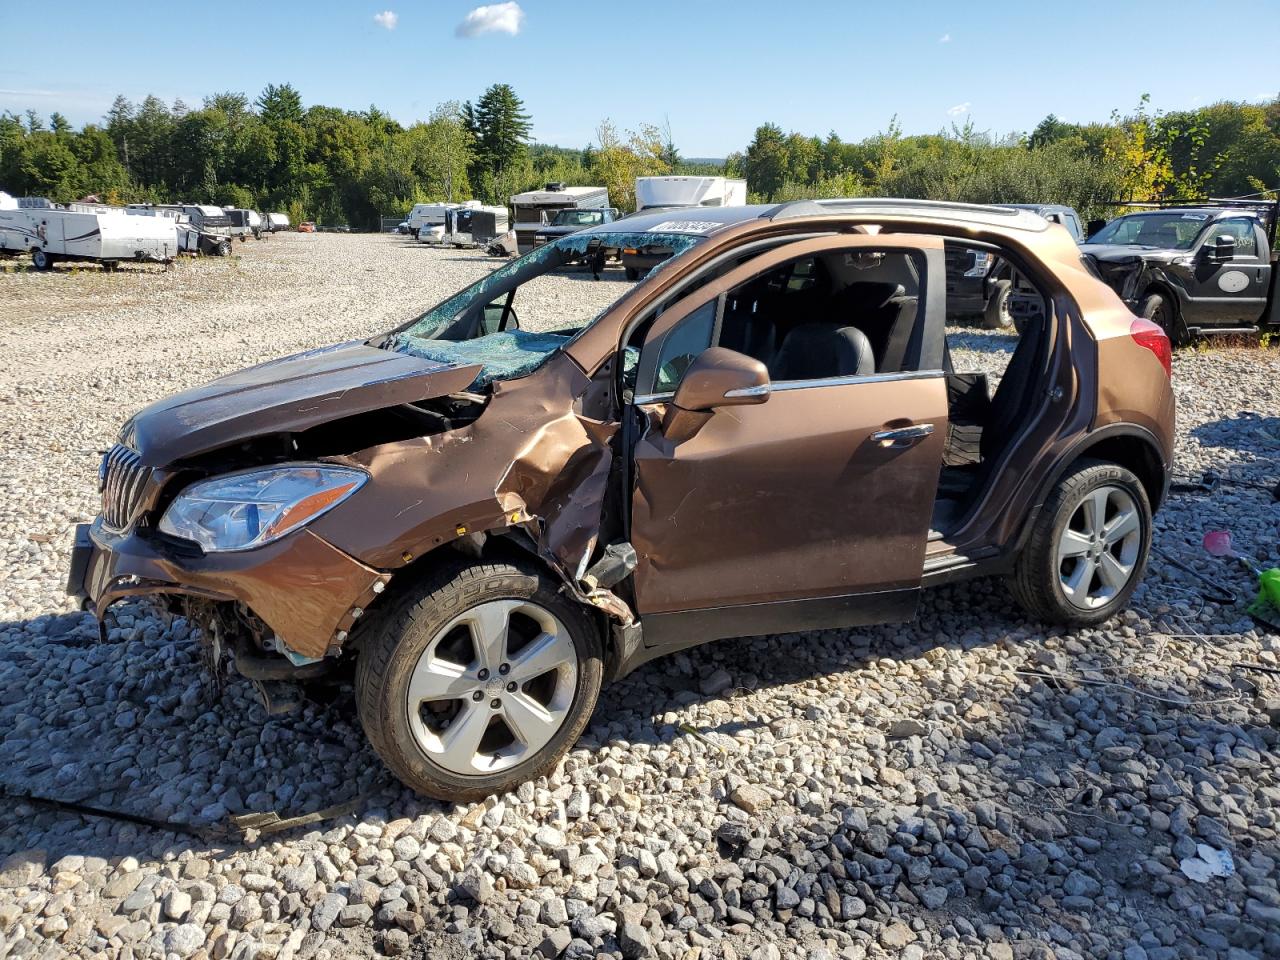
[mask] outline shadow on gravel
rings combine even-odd
[[[1201,423],[1190,430],[1190,435],[1205,446],[1225,448],[1249,453],[1275,461],[1280,460],[1280,417],[1267,415],[1248,410],[1242,410],[1236,416]],[[1273,463],[1271,471],[1273,479],[1278,467]]]

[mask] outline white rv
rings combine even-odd
[[[713,176],[659,176],[636,178],[636,211],[659,207],[697,207],[744,206],[747,201],[747,185],[745,180]]]
[[[544,190],[530,191],[512,196],[511,205],[514,211],[515,229],[519,251],[523,253],[533,249],[535,236],[539,229],[558,210],[569,208],[605,208],[609,206],[608,189],[602,186],[569,187],[560,182],[546,183]]]
[[[120,261],[169,263],[179,251],[175,222],[165,218],[144,218],[129,216],[124,210],[103,205],[74,203],[62,206],[43,198],[19,198],[14,207],[0,207],[0,250],[29,251],[36,270],[48,270],[59,260],[100,262],[106,270],[114,270]]]
[[[273,212],[266,214],[266,227],[271,233],[289,230],[290,222],[288,216],[282,213]]]
[[[405,222],[408,228],[408,233],[421,241],[438,243],[442,242],[447,211],[455,209],[474,209],[480,207],[480,200],[469,200],[460,203],[442,202],[415,204]],[[433,230],[438,226],[441,230]]]

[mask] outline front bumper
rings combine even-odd
[[[292,650],[307,657],[320,657],[337,652],[354,623],[390,580],[390,575],[368,567],[305,529],[254,550],[196,556],[179,555],[160,543],[132,533],[112,534],[98,521],[76,527],[67,591],[101,620],[111,604],[128,597],[147,595],[185,595],[220,601],[242,601]]]

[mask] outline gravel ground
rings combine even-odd
[[[427,957],[993,957],[1280,957],[1280,779],[1267,707],[1280,703],[1280,680],[1234,667],[1240,661],[1280,666],[1280,638],[1258,632],[1239,604],[1203,600],[1206,576],[1247,595],[1248,576],[1199,552],[1203,531],[1224,526],[1260,564],[1276,564],[1280,509],[1265,491],[1239,485],[1173,498],[1157,519],[1157,557],[1129,612],[1101,630],[1048,631],[1019,614],[998,582],[982,581],[930,592],[913,625],[728,641],[655,662],[605,691],[589,732],[553,776],[477,806],[443,806],[418,798],[388,779],[360,733],[349,692],[289,717],[266,717],[248,685],[234,680],[216,700],[202,686],[197,645],[182,620],[166,627],[144,604],[115,607],[106,645],[61,594],[72,524],[96,513],[95,466],[126,414],[152,399],[262,358],[383,330],[493,266],[477,254],[422,249],[388,236],[279,235],[224,261],[183,262],[174,271],[0,273],[0,426],[7,441],[0,453],[0,783],[12,790],[212,827],[232,812],[275,810],[288,817],[356,797],[354,812],[282,834],[232,839],[49,811],[21,801],[0,808],[0,956],[342,957],[376,951]],[[1280,447],[1280,358],[1275,351],[1221,350],[1178,355],[1179,469],[1274,483]],[[965,331],[956,364],[998,365],[1012,338]],[[1232,875],[1192,880],[1202,853],[1229,855]],[[617,290],[587,282],[575,288],[573,307],[586,309]],[[549,300],[521,319],[533,327],[559,312]]]

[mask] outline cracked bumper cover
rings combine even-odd
[[[77,525],[67,591],[101,620],[109,605],[129,597],[160,594],[183,595],[244,603],[291,649],[310,658],[336,653],[357,619],[390,579],[390,575],[364,565],[305,528],[255,550],[178,557],[135,533],[116,535],[105,529],[100,522]]]

